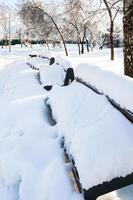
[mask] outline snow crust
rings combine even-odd
[[[88,84],[98,89],[98,91],[108,96],[121,106],[121,107],[126,109],[132,112],[133,114],[133,79],[127,76],[121,75],[117,73],[112,72],[101,68],[100,67],[87,64],[84,63],[77,66],[75,70],[75,76],[79,78]]]
[[[58,123],[58,128],[60,133],[60,137],[64,137],[67,150],[73,157],[79,174],[81,185],[82,183],[83,188],[88,189],[94,186],[113,179],[117,177],[123,177],[133,172],[133,147],[132,143],[133,137],[133,125],[118,111],[108,102],[105,96],[96,94],[90,89],[89,89],[79,83],[75,82],[70,85],[65,87],[54,86],[49,95],[49,104],[51,105],[54,117]]]

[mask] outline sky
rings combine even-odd
[[[4,0],[5,4],[12,5],[12,6],[16,4],[15,3],[18,1],[16,0],[5,0],[5,2]],[[1,0],[0,0],[1,3],[3,1]]]

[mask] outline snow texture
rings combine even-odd
[[[60,141],[58,137],[58,131],[56,126],[51,126],[50,120],[48,114],[48,109],[44,102],[46,97],[47,93],[38,82],[37,77],[37,72],[29,68],[26,64],[26,56],[21,60],[19,56],[17,61],[15,62],[17,55],[13,58],[8,65],[4,66],[4,60],[0,70],[0,103],[1,107],[0,118],[1,123],[0,124],[0,200],[63,200],[82,200],[83,196],[75,192],[72,187],[72,184],[68,176],[67,166],[64,164],[63,152],[60,146]],[[13,57],[9,54],[9,58]]]
[[[73,157],[79,174],[81,185],[82,183],[83,188],[88,189],[104,182],[109,181],[117,177],[124,177],[128,174],[133,173],[133,147],[132,143],[133,137],[133,125],[118,111],[109,103],[105,96],[96,94],[96,93],[79,83],[75,82],[70,85],[65,87],[54,86],[49,95],[49,104],[51,105],[54,117],[58,123],[58,128],[60,133],[60,137],[64,137],[67,150]]]
[[[68,165],[64,163],[63,152],[60,146],[60,138],[65,137],[65,144],[69,153],[74,157],[80,176],[80,180],[83,184],[83,186],[87,188],[104,180],[110,180],[113,176],[124,175],[132,171],[132,163],[133,149],[131,144],[133,129],[132,124],[127,121],[122,115],[111,106],[104,96],[98,95],[78,83],[73,83],[69,86],[65,87],[54,86],[53,90],[49,93],[49,102],[53,109],[53,114],[58,123],[55,127],[51,125],[48,108],[44,102],[47,98],[48,93],[39,84],[36,71],[29,68],[27,64],[28,55],[31,53],[31,48],[21,48],[14,46],[10,54],[6,48],[0,50],[0,104],[1,106],[0,119],[0,200],[83,200],[83,196],[75,192],[72,187],[72,183],[69,178],[68,174],[69,170]],[[93,52],[89,54],[90,61],[88,55],[77,57],[69,57],[69,60],[73,61],[72,67],[85,59],[88,62],[96,61],[96,56],[100,54],[101,64],[102,66],[107,64],[105,51],[102,51],[103,58],[100,50],[97,54]],[[35,67],[42,69],[48,66],[48,60],[37,57],[28,59]],[[32,51],[35,50],[38,55],[51,58],[46,48],[33,45]],[[100,200],[118,200],[117,193],[114,192],[98,199]],[[68,68],[70,63],[59,57],[57,59],[60,67]],[[133,198],[129,191],[126,193],[124,189],[121,193],[122,200],[128,200]],[[62,55],[64,54],[61,48],[54,48],[53,51],[57,55]],[[74,45],[68,49],[75,55],[76,50]],[[117,67],[112,64],[113,70]]]
[[[48,66],[49,64],[49,59],[45,59],[40,57],[32,57],[34,58],[29,58],[27,59],[27,63],[31,65],[32,66],[36,67],[38,69],[42,67]]]
[[[43,67],[40,68],[39,72],[40,76],[40,80],[43,86],[47,86],[60,85],[64,85],[64,81],[66,73],[65,72],[63,68],[58,64],[54,63],[54,64]]]
[[[86,64],[81,64],[77,66],[75,70],[75,76],[79,78],[83,81],[97,89],[97,90],[105,95],[109,96],[112,99],[123,108],[132,112],[133,114],[133,79],[127,76],[121,75],[117,73],[112,72],[104,69],[102,69],[97,66],[90,65]]]
[[[59,64],[61,66],[62,66],[63,69],[66,70],[69,68],[71,68],[71,63],[67,60],[60,56],[56,56],[55,58],[55,62]]]

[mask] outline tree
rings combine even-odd
[[[124,71],[125,75],[127,75],[133,78],[133,0],[124,0],[124,16],[123,20],[124,28]]]
[[[9,40],[8,35],[10,38],[9,34],[10,36],[9,32],[10,34],[10,26],[9,28],[10,24],[10,16],[9,7],[2,2],[0,5],[0,25],[2,30],[3,36],[4,41],[5,39],[5,44],[7,47],[8,43],[8,38]],[[9,49],[10,51],[10,48]]]
[[[119,12],[121,8],[121,2],[123,1],[119,0],[110,0],[112,1],[108,0],[103,0],[103,1],[105,5],[109,16],[110,22],[110,39],[111,55],[111,60],[114,60],[114,34],[113,36],[114,32],[114,22],[117,16],[117,15]]]
[[[23,20],[24,24],[28,27],[29,27],[29,30],[32,30],[32,28],[35,34],[35,31],[38,31],[39,36],[41,36],[40,31],[46,37],[52,33],[53,29],[54,28],[59,35],[63,43],[66,55],[67,57],[68,55],[68,53],[64,38],[62,33],[54,17],[53,13],[49,12],[45,9],[45,7],[42,3],[42,2],[26,0],[22,0],[20,6],[19,4],[20,9],[19,14],[20,12],[20,15]]]
[[[80,1],[72,0],[67,0],[66,9],[68,12],[66,16],[66,20],[72,25],[74,30],[72,31],[76,32],[76,38],[78,46],[79,55],[84,53],[84,46],[86,43],[87,51],[89,51],[89,46],[94,43],[93,40],[94,39],[95,39],[94,33],[96,29],[97,26],[96,21],[96,16],[97,12],[99,9],[99,4],[98,6],[98,10],[97,7],[93,8],[91,4],[92,4],[92,1],[85,1],[78,0]]]

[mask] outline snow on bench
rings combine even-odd
[[[46,50],[43,50],[37,51],[39,57],[46,59],[45,58],[51,59],[50,58],[52,57],[52,53],[48,50],[44,49]]]
[[[66,72],[67,70],[67,69],[72,67],[70,62],[60,56],[56,56],[55,58],[55,62],[62,66],[62,67]]]
[[[122,76],[124,75],[117,74],[111,71],[108,71],[104,69],[102,69],[96,66],[92,66],[87,64],[81,64],[77,66],[75,70],[75,76],[82,81],[96,89],[101,93],[102,93],[107,96],[111,99],[113,99],[116,103],[120,105],[120,107],[128,111],[133,114],[133,79],[127,76]]]
[[[52,109],[52,113],[54,118],[57,122],[57,126],[60,133],[60,137],[64,137],[66,151],[73,157],[79,175],[80,181],[84,190],[88,191],[95,187],[100,186],[103,190],[99,191],[104,193],[103,189],[102,187],[103,183],[111,183],[111,181],[121,177],[125,178],[129,174],[130,181],[125,181],[125,185],[133,183],[133,179],[132,175],[133,169],[133,147],[132,143],[133,139],[133,127],[132,123],[128,121],[125,117],[112,106],[104,95],[97,94],[83,85],[77,82],[73,82],[70,86],[64,87],[54,86],[49,95],[49,103]],[[105,187],[105,191],[109,192],[107,184]],[[122,187],[122,184],[119,184],[119,187]]]
[[[70,63],[58,56],[59,57],[53,58],[55,57],[50,58],[54,60],[54,63],[50,65],[46,65],[39,68],[39,72],[40,82],[43,86],[43,87],[48,86],[61,85],[59,86],[67,85],[73,81],[74,77],[73,71],[74,70],[70,69]]]
[[[38,83],[36,79],[37,72],[31,69],[22,61],[11,64],[0,70],[0,78],[1,93],[0,98],[1,107],[0,118],[0,193],[0,200],[17,200],[15,199],[31,200],[82,200],[82,196],[73,191],[67,172],[67,168],[63,161],[63,156],[59,141],[57,137],[58,130],[49,124],[48,110],[44,103],[47,93]]]
[[[51,52],[46,50],[45,48],[45,50],[31,51],[29,54],[30,57],[39,57],[47,59],[50,59],[52,56]]]
[[[67,69],[70,67],[70,63],[66,61],[60,57],[59,56],[55,58],[55,62],[51,65],[49,67],[50,61],[50,59],[45,57],[42,58],[42,56],[40,57],[33,57],[28,59],[27,63],[30,67],[34,69],[39,70],[39,80],[43,87],[46,86],[52,86],[57,84],[58,85],[64,85],[64,82],[66,74]],[[44,58],[46,59],[43,59]]]
[[[33,58],[28,58],[27,63],[30,67],[34,69],[39,70],[39,68],[49,65],[49,59],[44,59],[40,57],[31,57]]]
[[[64,81],[66,73],[65,72],[62,67],[63,66],[58,65],[55,63],[51,65],[48,65],[44,66],[39,69],[40,81],[43,87],[46,86],[60,85],[64,85]]]

